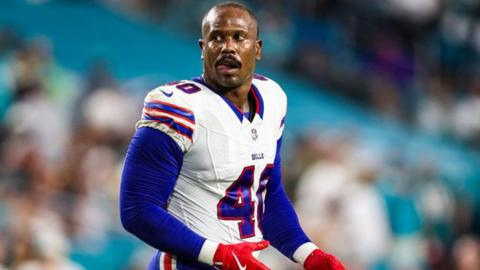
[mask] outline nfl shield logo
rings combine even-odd
[[[258,138],[258,134],[256,129],[254,128],[252,128],[251,133],[252,139],[255,140]]]

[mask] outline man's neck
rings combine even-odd
[[[244,112],[248,112],[249,110],[248,94],[251,88],[252,83],[250,82],[239,87],[230,89],[223,89],[215,84],[214,84],[206,77],[204,77],[205,81],[210,85],[216,89],[211,89],[217,92],[218,94],[222,95],[226,98],[238,108],[242,111]]]
[[[245,112],[249,111],[248,93],[249,93],[251,86],[252,85],[247,85],[234,89],[232,89],[228,91],[224,94],[225,99],[226,98],[242,111]]]

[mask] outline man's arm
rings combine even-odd
[[[177,143],[167,134],[159,130],[147,127],[138,129],[131,142],[126,156],[121,185],[120,196],[120,214],[122,225],[128,231],[155,248],[172,254],[183,260],[196,261],[216,266],[220,269],[231,270],[239,270],[241,264],[253,270],[268,270],[268,268],[252,256],[252,251],[264,249],[268,246],[268,241],[263,241],[255,243],[223,244],[207,240],[194,232],[166,211],[168,199],[173,190],[183,162],[183,153]]]
[[[191,230],[173,216],[166,212],[167,201],[173,190],[183,162],[183,154],[178,145],[164,132],[151,128],[139,128],[131,141],[126,157],[122,177],[120,193],[120,215],[122,224],[125,229],[153,247],[188,260],[196,260],[199,254],[205,239]]]
[[[311,242],[302,229],[300,225],[296,214],[284,190],[281,180],[281,163],[280,152],[282,140],[281,137],[277,142],[277,147],[275,160],[272,175],[267,185],[267,191],[265,201],[265,211],[262,222],[264,238],[271,242],[271,244],[286,256],[301,264],[307,269],[332,270],[340,270],[345,269],[335,257],[320,250],[316,245]]]
[[[287,257],[291,258],[298,247],[305,243],[311,242],[302,230],[295,212],[284,190],[281,180],[280,151],[282,139],[277,140],[277,151],[272,175],[267,185],[267,189],[265,201],[265,210],[262,222],[262,227],[264,235],[264,238],[271,242],[271,244]],[[278,225],[282,223],[282,227]]]

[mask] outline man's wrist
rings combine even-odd
[[[315,244],[311,242],[307,242],[298,247],[295,251],[292,257],[295,261],[303,266],[307,258],[314,250],[319,249],[319,247],[315,245]]]
[[[203,244],[198,257],[198,261],[209,265],[213,265],[213,259],[217,249],[219,245],[219,243],[212,241],[211,241],[207,239]]]

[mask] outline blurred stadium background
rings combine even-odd
[[[279,81],[290,97],[283,157],[285,185],[306,231],[318,245],[336,254],[353,270],[368,269],[400,270],[433,269],[479,270],[480,263],[480,1],[476,0],[340,0],[266,0],[245,1],[260,17],[264,54],[258,72]],[[204,12],[217,1],[174,0],[63,0],[8,0],[0,2],[0,269],[143,269],[153,250],[126,233],[121,227],[118,216],[118,187],[123,157],[141,110],[142,98],[152,87],[174,80],[190,78],[202,73],[197,40],[200,34],[200,20]],[[271,250],[261,256],[276,270],[299,269]]]

